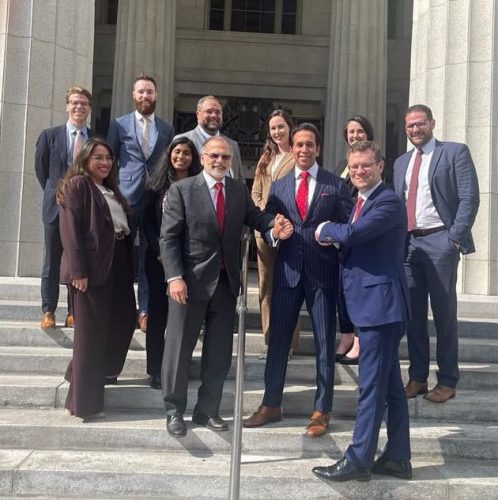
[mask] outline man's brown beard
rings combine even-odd
[[[146,116],[151,114],[155,111],[156,105],[156,101],[150,102],[139,102],[135,101],[137,111],[141,114]]]

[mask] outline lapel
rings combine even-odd
[[[324,189],[324,184],[323,180],[324,172],[319,168],[317,173],[316,182],[314,193],[306,214],[305,220],[309,218],[311,213],[314,208]]]
[[[289,174],[283,178],[285,182],[284,191],[284,198],[288,201],[285,203],[289,209],[289,215],[292,221],[301,222],[301,217],[297,208],[296,202],[295,197],[296,199],[295,186],[296,182],[294,169]]]
[[[290,155],[283,158],[282,159],[280,163],[277,167],[274,172],[273,177],[274,180],[278,179],[283,176],[284,172],[285,172],[286,168],[290,166],[290,164],[294,162],[294,157],[289,153],[287,154]]]
[[[68,150],[69,148],[67,136],[66,123],[65,125],[60,126],[57,131],[55,135],[58,152],[60,156],[61,162],[64,166],[64,170],[68,169],[67,168],[68,162]]]
[[[128,128],[129,129],[131,134],[135,140],[137,149],[145,160],[145,156],[144,155],[141,147],[141,143],[139,137],[139,131],[137,125],[137,123],[135,117],[135,112],[133,112],[128,115],[129,119],[129,123]]]
[[[443,150],[443,144],[439,141],[436,140],[436,143],[435,148],[433,152],[431,162],[429,168],[429,175],[428,173],[429,181],[429,185],[432,186],[432,183],[435,172],[435,170],[438,164],[442,154]]]
[[[104,216],[105,221],[113,227],[113,224],[109,206],[104,196],[99,189],[91,179],[87,177],[86,178],[92,194],[92,197],[95,203],[99,208],[99,210]]]
[[[395,177],[396,181],[395,190],[402,199],[404,199],[405,184],[406,174],[411,157],[413,153],[413,149],[411,149],[405,153],[404,158],[402,162],[400,162],[400,175]]]
[[[360,218],[364,216],[373,206],[375,200],[379,195],[385,188],[385,186],[382,182],[373,193],[365,200],[358,218]],[[353,209],[353,213],[351,216],[351,221],[354,213]]]
[[[201,131],[199,125],[197,125],[195,129],[193,134],[192,139],[199,153],[200,154],[202,146],[205,140],[204,136]]]

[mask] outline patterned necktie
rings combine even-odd
[[[309,172],[305,171],[300,173],[301,182],[297,191],[296,198],[296,204],[302,220],[304,220],[306,215],[307,208],[308,192],[308,180]]]
[[[414,163],[411,176],[410,181],[406,203],[407,215],[408,221],[407,228],[408,232],[415,230],[415,221],[416,207],[417,193],[419,181],[419,174],[421,165],[423,150],[417,150],[417,152]]]
[[[359,217],[364,201],[362,197],[360,196],[358,196],[357,201],[355,207],[352,223],[356,222]]]
[[[143,122],[142,135],[141,148],[144,155],[147,159],[150,155],[150,151],[149,132],[149,120],[145,117],[142,118]]]
[[[216,196],[216,216],[219,228],[220,234],[223,234],[224,227],[225,209],[225,198],[223,194],[223,182],[218,182],[214,185],[217,191]]]
[[[74,132],[75,136],[73,144],[73,163],[76,158],[77,155],[80,150],[83,143],[83,140],[81,130],[78,129]]]

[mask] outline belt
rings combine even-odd
[[[121,232],[116,232],[115,235],[116,240],[123,240],[127,235],[128,234],[123,231],[119,231]]]
[[[416,229],[410,232],[410,234],[416,237],[421,237],[425,236],[442,231],[446,229],[445,226],[440,226],[436,227],[427,229]]]

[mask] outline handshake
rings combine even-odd
[[[278,239],[283,240],[288,239],[292,235],[294,230],[293,225],[287,218],[280,214],[277,214],[274,220],[274,226],[271,231],[272,236],[274,239]]]

